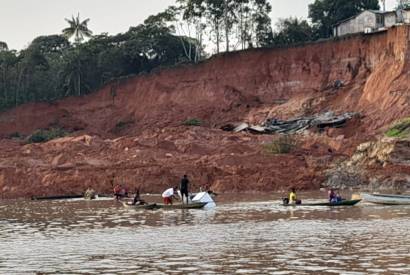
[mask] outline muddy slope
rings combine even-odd
[[[328,41],[295,48],[254,50],[221,55],[195,66],[185,66],[114,82],[94,94],[78,98],[71,98],[51,104],[28,104],[0,114],[0,158],[0,187],[3,196],[9,197],[74,192],[81,192],[90,185],[102,193],[111,190],[112,179],[123,182],[132,187],[142,185],[146,192],[157,192],[177,181],[182,173],[191,174],[196,187],[205,186],[221,191],[267,191],[287,188],[291,185],[307,188],[317,188],[324,181],[325,171],[338,159],[352,156],[358,144],[375,139],[394,121],[410,115],[409,66],[409,26],[403,26],[373,35],[361,35],[335,41]],[[301,135],[294,153],[283,155],[268,154],[262,145],[271,142],[272,136],[256,136],[245,133],[226,133],[218,128],[228,123],[241,122],[260,123],[270,117],[286,119],[298,116],[321,113],[326,111],[343,112],[359,112],[361,117],[349,122],[346,127]],[[56,126],[72,131],[73,138],[53,141],[39,145],[25,145],[20,141],[6,139],[11,133],[30,135],[34,130]],[[204,123],[198,128],[181,126],[182,122],[191,118],[198,118]],[[343,83],[342,87],[336,88],[334,83]]]

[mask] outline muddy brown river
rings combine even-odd
[[[410,206],[378,206],[362,203],[352,207],[281,207],[278,200],[270,198],[241,198],[240,201],[221,197],[216,209],[209,210],[142,210],[128,209],[111,200],[91,201],[63,201],[43,202],[21,201],[0,201],[0,274],[410,274]]]

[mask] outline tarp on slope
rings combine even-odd
[[[242,123],[233,130],[235,132],[239,132],[247,130],[251,132],[262,133],[281,133],[286,134],[299,133],[304,131],[310,128],[316,127],[322,129],[328,127],[342,127],[346,122],[358,114],[356,113],[347,113],[340,115],[336,115],[332,112],[328,112],[316,115],[308,117],[302,117],[289,120],[281,120],[272,118],[268,119],[261,125],[250,125],[246,123]]]

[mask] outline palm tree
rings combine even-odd
[[[66,18],[66,21],[70,26],[62,30],[64,36],[68,39],[72,37],[74,37],[75,44],[79,44],[83,41],[86,36],[87,38],[92,36],[92,32],[87,26],[90,19],[88,18],[81,22],[79,12],[76,18],[73,15],[71,20]]]
[[[83,41],[85,37],[92,37],[92,31],[88,27],[88,22],[91,20],[88,18],[81,22],[80,19],[80,14],[78,13],[77,17],[72,16],[72,20],[65,18],[66,21],[70,26],[66,28],[62,31],[64,36],[68,39],[74,36],[74,41],[75,45],[79,45]],[[76,80],[76,84],[75,84],[78,95],[81,95],[81,72],[80,47],[76,47],[77,63],[73,68],[73,71],[69,75],[68,82],[72,82],[72,77],[75,76]]]

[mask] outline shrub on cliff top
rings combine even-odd
[[[190,119],[189,119],[183,122],[183,125],[188,126],[200,126],[202,125],[202,121],[198,119],[194,118]]]
[[[405,138],[410,136],[410,117],[408,118],[406,118],[398,122],[386,132],[386,136],[390,137],[399,138]]]
[[[41,129],[34,131],[34,133],[29,137],[28,142],[31,143],[39,143],[46,142],[53,139],[66,136],[68,134],[64,129],[58,128],[52,128],[48,129]]]
[[[293,136],[287,135],[278,135],[280,136],[275,136],[271,142],[263,145],[265,152],[272,154],[287,154],[291,152],[295,149],[297,145],[297,141]]]

